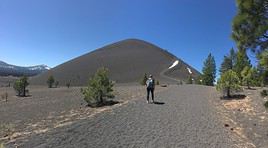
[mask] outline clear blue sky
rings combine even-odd
[[[129,38],[136,38],[145,40],[155,44],[171,52],[200,71],[202,70],[203,62],[207,55],[211,52],[215,57],[218,69],[223,58],[223,55],[227,54],[230,48],[236,46],[230,37],[231,31],[231,22],[236,13],[236,9],[235,0],[0,0],[0,59],[11,64],[24,66],[40,64],[45,64],[52,67],[100,47],[121,40]]]

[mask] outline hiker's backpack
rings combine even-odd
[[[147,82],[147,88],[153,88],[154,86],[154,80],[152,79],[148,79]]]

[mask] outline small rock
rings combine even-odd
[[[254,127],[255,126],[258,124],[254,123]]]
[[[235,129],[232,128],[229,130],[233,131]]]
[[[224,124],[225,127],[229,127],[229,124]]]

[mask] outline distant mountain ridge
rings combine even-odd
[[[50,69],[47,65],[39,65],[26,67],[13,65],[7,63],[2,61],[0,61],[0,76],[34,76],[46,71]]]

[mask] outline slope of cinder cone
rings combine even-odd
[[[52,74],[58,82],[59,81],[60,85],[64,85],[68,82],[71,82],[71,85],[86,85],[90,76],[94,74],[98,68],[105,67],[109,69],[109,77],[113,80],[118,83],[138,83],[145,73],[149,74],[153,74],[156,79],[160,81],[171,83],[176,81],[174,80],[185,80],[184,75],[185,71],[177,71],[173,73],[166,70],[177,60],[177,57],[162,49],[150,43],[141,40],[133,39],[128,39],[112,44],[108,45],[76,58],[69,61],[49,70],[49,71],[32,78],[31,81],[32,84],[41,85],[46,85],[47,78]],[[166,73],[170,74],[174,78],[170,78],[162,75]],[[194,69],[194,75],[200,74]]]
[[[185,82],[189,81],[189,77],[191,76],[193,80],[194,78],[194,84],[197,79],[197,77],[201,74],[198,71],[191,66],[184,62],[185,61],[179,60],[178,59],[178,64],[172,68],[168,69],[163,72],[163,76],[164,74],[165,76],[170,78],[177,79],[181,80]]]

